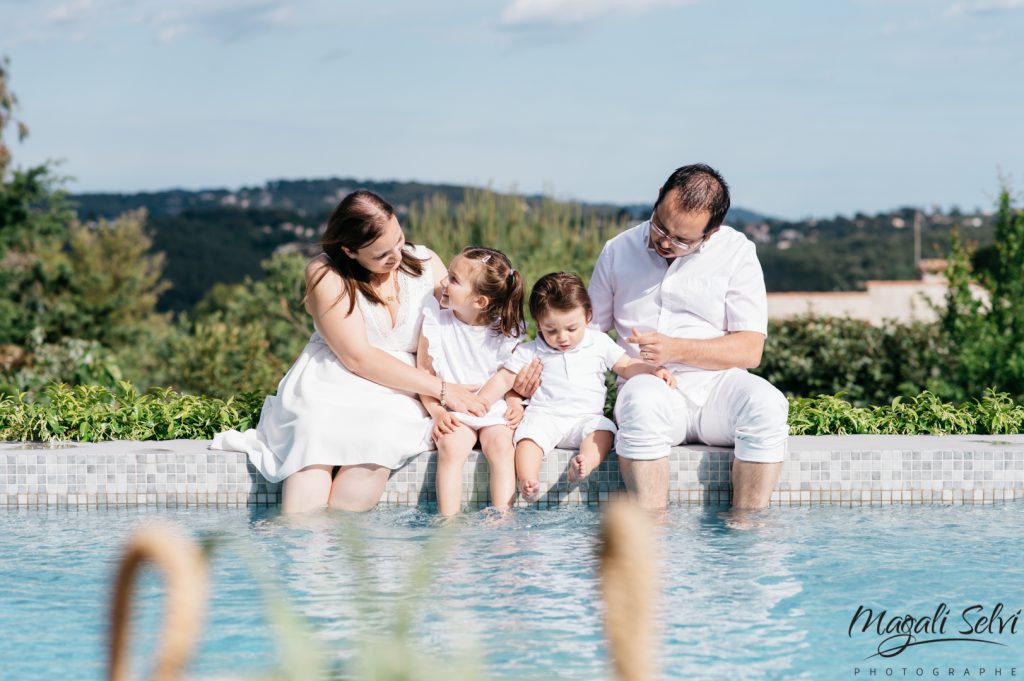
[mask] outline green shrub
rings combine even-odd
[[[909,324],[889,322],[877,328],[863,321],[847,318],[802,316],[770,323],[761,365],[752,372],[762,376],[790,397],[842,393],[855,404],[885,403],[897,396],[913,396],[928,388],[945,396],[943,372],[950,363],[949,352],[938,325],[918,322]]]
[[[867,407],[854,406],[840,394],[791,399],[789,419],[791,435],[871,434],[924,435],[977,434],[1018,434],[1024,431],[1024,405],[1016,404],[1007,393],[1001,393],[989,388],[982,398],[958,404],[943,401],[934,394],[927,391],[909,398],[896,397],[887,405]]]
[[[22,394],[0,397],[0,440],[72,440],[93,442],[111,440],[210,439],[217,433],[232,428],[244,430],[256,424],[264,396],[259,393],[246,393],[228,400],[179,394],[169,389],[158,389],[142,395],[131,384],[121,381],[112,389],[99,386],[80,385],[72,387],[62,384],[50,385],[36,401]]]
[[[36,400],[22,394],[0,397],[0,440],[69,440],[92,441],[119,440],[211,439],[216,433],[232,428],[244,431],[257,423],[264,396],[262,392],[246,393],[225,399],[180,394],[170,389],[156,389],[142,395],[127,382],[121,381],[113,388],[84,385],[72,387],[61,384],[49,385]],[[981,398],[957,405],[942,400],[927,391],[909,398],[897,398],[888,404],[866,407],[853,405],[840,394],[791,399],[789,420],[791,435],[862,434],[1011,434],[1024,432],[1024,405],[1015,403],[1008,394],[988,389]]]

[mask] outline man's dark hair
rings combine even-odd
[[[676,192],[673,203],[676,209],[688,213],[707,211],[711,214],[704,234],[722,225],[730,207],[730,198],[728,186],[723,177],[716,170],[705,164],[699,163],[680,167],[671,174],[660,190],[654,209],[656,210],[666,195],[672,191]]]

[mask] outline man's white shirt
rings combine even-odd
[[[703,340],[717,338],[735,331],[753,331],[767,335],[767,301],[762,269],[757,259],[755,246],[745,235],[725,225],[702,243],[695,253],[668,261],[649,246],[650,221],[625,231],[607,242],[598,258],[589,288],[593,309],[593,324],[603,331],[616,330],[619,343],[631,357],[639,356],[638,346],[625,342],[635,327],[639,332],[656,331],[671,337]],[[682,364],[672,364],[667,367],[676,374],[684,394],[699,405],[705,401],[711,380],[720,373]]]

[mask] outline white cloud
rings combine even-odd
[[[504,11],[501,18],[502,25],[509,27],[543,26],[547,25],[562,26],[582,24],[612,14],[638,14],[664,7],[693,4],[698,0],[515,0]]]
[[[947,8],[946,15],[951,16],[986,14],[992,14],[1015,10],[1024,10],[1024,0],[965,0],[951,5]]]
[[[95,9],[92,0],[74,0],[59,5],[47,13],[47,19],[55,23],[60,23],[75,22],[92,15]]]
[[[60,35],[94,35],[108,28],[148,27],[159,42],[171,42],[186,35],[198,33],[222,42],[229,42],[255,34],[287,28],[292,22],[295,12],[292,6],[284,0],[180,0],[170,3],[163,0],[67,0],[55,6],[44,15],[54,40]]]

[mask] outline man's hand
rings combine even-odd
[[[531,362],[518,373],[513,384],[512,389],[525,398],[531,397],[540,385],[541,380],[542,366],[539,358],[535,357]]]
[[[640,358],[646,362],[655,365],[660,365],[681,361],[675,354],[675,339],[655,331],[641,333],[637,329],[632,328],[633,335],[627,338],[626,342],[638,344],[640,351]]]

